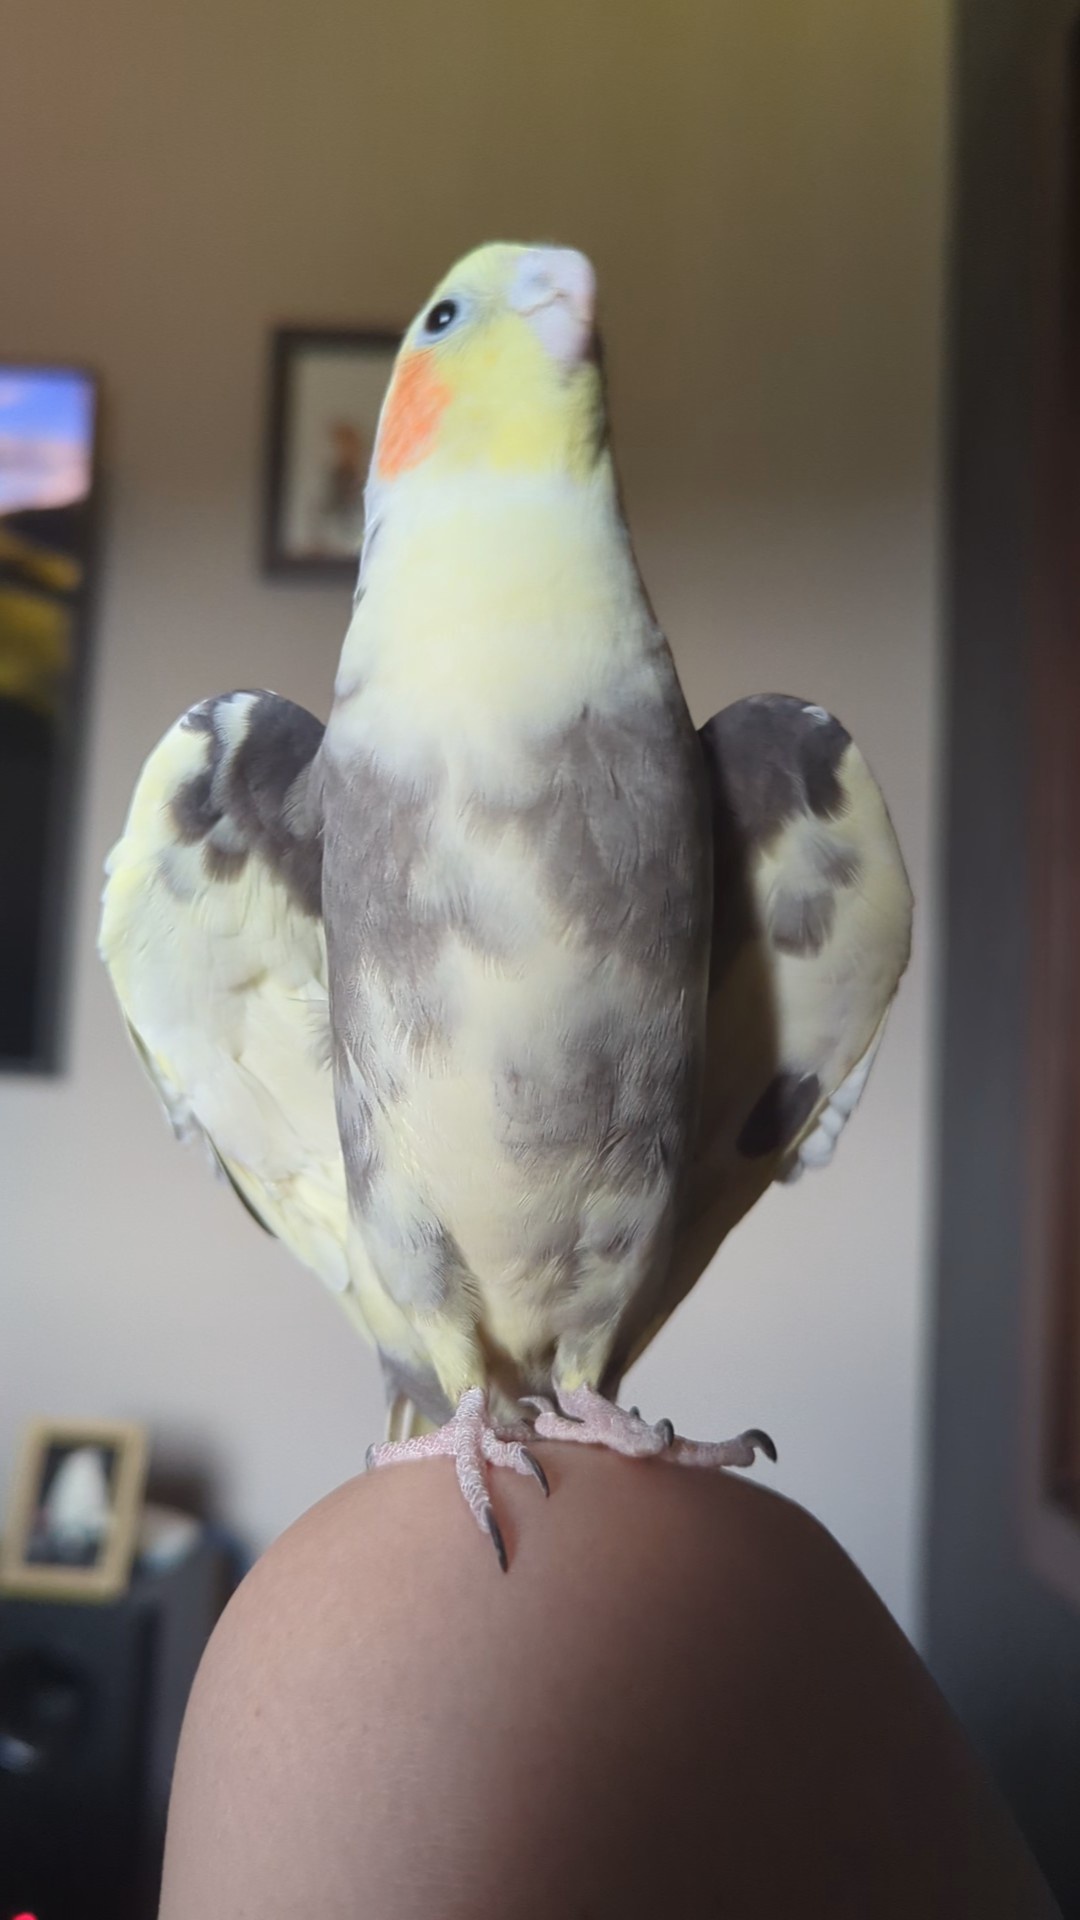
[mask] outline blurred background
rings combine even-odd
[[[35,1417],[139,1422],[150,1434],[152,1486],[185,1490],[244,1560],[359,1466],[384,1417],[378,1369],[329,1296],[252,1225],[196,1152],[175,1148],[126,1040],[94,943],[102,872],[144,754],[184,707],[214,690],[266,684],[325,715],[349,606],[348,582],[267,576],[260,566],[272,328],[400,329],[457,254],[487,238],[552,239],[587,250],[598,268],[615,444],[640,561],[697,720],[750,691],[786,690],[833,709],[856,736],[885,791],[917,894],[916,946],[863,1107],[830,1173],[767,1195],[633,1376],[631,1397],[692,1435],[768,1426],[781,1448],[769,1481],[820,1515],[931,1661],[1064,1886],[1071,1867],[1060,1806],[1077,1785],[1075,1739],[1046,1718],[1078,1641],[1062,1575],[1024,1545],[1021,1416],[1017,1260],[995,1281],[1019,1212],[1026,1132],[1015,1119],[1028,981],[1009,943],[1026,886],[1017,834],[945,798],[984,790],[1009,824],[1022,818],[1022,555],[1010,535],[1030,525],[1029,236],[1037,109],[1056,133],[1071,9],[1040,4],[954,10],[945,0],[679,0],[528,7],[235,0],[228,6],[13,0],[5,31],[10,81],[0,125],[0,359],[82,364],[99,376],[101,481],[86,681],[73,741],[80,763],[62,941],[67,973],[59,1072],[0,1079],[0,1500],[13,1492],[20,1436]],[[1058,1621],[1053,1685],[996,1590],[997,1578]],[[973,472],[998,475],[974,544],[959,545]],[[985,892],[960,902],[961,831],[970,834]],[[1000,667],[978,663],[974,587],[989,634],[1001,621]],[[991,1643],[977,1675],[964,1662],[980,1603]],[[966,1195],[959,1222],[941,1196]]]

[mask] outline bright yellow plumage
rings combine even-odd
[[[595,358],[585,355],[568,364],[554,357],[508,301],[508,286],[532,250],[512,245],[489,245],[465,257],[436,288],[422,313],[407,331],[386,400],[371,476],[376,485],[422,471],[425,484],[445,489],[462,475],[483,469],[493,476],[559,474],[582,480],[591,474],[604,421],[602,381]],[[443,333],[425,334],[425,319],[444,302],[453,302],[464,316]]]

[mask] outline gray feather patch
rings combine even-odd
[[[770,919],[770,932],[774,945],[781,951],[797,957],[820,953],[832,929],[835,917],[835,903],[832,893],[827,891],[806,894],[782,889],[776,897]]]
[[[743,840],[756,847],[768,844],[798,813],[810,813],[823,820],[832,820],[843,810],[844,798],[839,769],[851,737],[837,719],[797,698],[774,694],[746,698],[717,713],[700,731],[713,788],[714,802],[721,794]]]
[[[315,763],[325,729],[307,710],[271,693],[260,692],[245,696],[252,699],[239,740],[231,739],[222,714],[237,695],[221,695],[188,712],[182,724],[187,730],[207,735],[206,769],[182,785],[173,797],[171,809],[177,837],[186,844],[201,844],[208,878],[225,882],[240,875],[252,851],[260,855],[281,880],[294,903],[314,919],[320,915],[322,858],[319,798]]]
[[[710,980],[714,988],[741,947],[767,930],[760,924],[752,875],[755,860],[792,821],[831,822],[843,812],[844,798],[840,769],[851,739],[844,726],[823,710],[795,697],[774,694],[748,697],[717,713],[699,732],[710,787],[713,819],[714,899]],[[786,888],[778,897],[770,932],[781,951],[803,955],[819,952],[829,934],[834,909],[827,889],[854,880],[858,867],[851,850],[832,843],[824,849],[816,871],[821,884],[808,889]]]
[[[751,1111],[738,1137],[737,1150],[746,1158],[759,1158],[779,1151],[792,1142],[812,1113],[820,1098],[821,1089],[817,1074],[803,1075],[782,1071],[777,1073]]]
[[[681,702],[651,706],[644,712],[630,701],[607,712],[586,704],[575,722],[522,757],[520,776],[522,794],[506,801],[477,797],[473,811],[478,824],[498,833],[512,827],[520,834],[550,900],[567,921],[605,951],[616,944],[622,957],[650,967],[683,938],[686,891],[694,886],[706,824],[707,794],[686,791],[686,717]],[[683,810],[683,833],[672,833],[673,809]]]

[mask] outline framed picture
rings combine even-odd
[[[146,1437],[143,1428],[128,1423],[40,1420],[29,1427],[18,1461],[8,1524],[0,1548],[0,1591],[36,1597],[99,1601],[115,1597],[127,1587],[135,1549],[146,1467]]]
[[[85,367],[0,360],[0,1070],[20,1073],[57,1071],[63,1051],[62,990],[69,946],[71,844],[84,733],[94,548],[95,473],[99,401],[97,381]]]
[[[352,581],[362,537],[363,491],[381,405],[401,336],[399,332],[287,326],[272,335],[263,552],[264,569],[270,574]]]

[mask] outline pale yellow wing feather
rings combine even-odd
[[[313,796],[305,792],[323,730],[311,716],[274,695],[243,693],[205,703],[179,720],[150,755],[137,784],[125,829],[108,862],[99,945],[133,1040],[178,1133],[201,1136],[251,1212],[337,1293],[350,1289],[346,1257],[347,1205],[329,1062],[325,943],[318,906],[319,824]]]
[[[861,753],[840,723],[822,709],[785,695],[746,699],[716,716],[701,732],[713,790],[715,873],[713,949],[701,1131],[660,1311],[641,1332],[630,1353],[637,1358],[706,1268],[724,1239],[773,1181],[826,1163],[863,1089],[911,948],[912,898],[901,852],[880,790]]]

